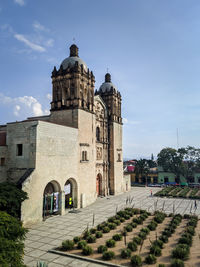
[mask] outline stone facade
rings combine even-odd
[[[78,55],[78,48],[73,44],[70,48],[70,56],[61,63],[58,71],[55,66],[52,75],[52,98],[50,115],[30,118],[25,121],[12,123],[0,127],[0,181],[9,181],[17,183],[28,195],[29,199],[22,204],[22,221],[26,224],[40,221],[45,217],[55,214],[64,214],[72,207],[84,207],[94,202],[98,196],[106,196],[110,194],[118,194],[130,189],[130,177],[123,177],[122,130],[121,105],[121,95],[111,81],[111,77],[108,72],[105,77],[105,81],[98,90],[94,91],[95,77]]]

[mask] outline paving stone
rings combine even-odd
[[[24,263],[26,264],[32,261],[33,261],[33,257],[27,256],[25,254],[24,259]]]
[[[33,242],[29,244],[28,247],[37,249],[38,248],[39,248],[44,244],[40,242]]]
[[[38,258],[38,261],[40,257],[44,254],[45,254],[45,252],[41,250],[37,250],[39,249],[35,250],[37,249],[34,250],[30,252],[26,253],[26,255],[36,258]]]
[[[63,267],[64,265],[59,264],[52,262],[48,264],[48,267]]]
[[[46,253],[44,254],[39,258],[45,261],[49,261],[47,262],[52,261],[55,259],[59,257],[59,255],[51,253]]]
[[[74,259],[70,257],[65,256],[67,257],[64,256],[59,256],[59,257],[53,260],[53,262],[57,263],[62,265],[62,264],[66,266],[67,264],[71,263]]]

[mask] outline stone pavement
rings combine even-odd
[[[116,196],[110,196],[107,198],[98,198],[96,202],[89,206],[83,209],[80,209],[78,213],[68,213],[63,216],[54,216],[41,223],[35,225],[29,229],[25,243],[25,250],[24,263],[29,267],[36,267],[38,261],[44,261],[48,263],[48,267],[78,266],[87,267],[97,267],[102,265],[92,263],[50,253],[47,251],[58,246],[66,239],[71,239],[75,236],[79,235],[88,227],[93,227],[93,215],[94,213],[94,226],[100,223],[116,213],[116,210],[119,210],[127,206],[132,206],[150,211],[154,211],[156,209],[164,209],[165,213],[170,213],[174,211],[181,214],[193,212],[194,214],[194,200],[173,199],[150,197],[150,190],[152,189],[153,193],[157,192],[160,188],[145,188],[135,187],[130,190],[132,191]],[[125,204],[128,197],[133,198],[133,199],[131,204]],[[197,210],[195,211],[198,216],[200,213],[200,203],[199,201]]]

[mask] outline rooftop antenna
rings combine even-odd
[[[177,149],[179,149],[179,138],[178,127],[177,130]]]

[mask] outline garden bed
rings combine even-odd
[[[199,246],[199,236],[193,236],[197,221],[197,217],[186,215],[183,219],[181,215],[167,215],[157,210],[153,215],[143,210],[128,208],[124,210],[119,212],[107,221],[100,224],[95,228],[85,230],[81,236],[73,238],[75,240],[67,240],[62,243],[62,246],[57,249],[63,252],[72,254],[79,257],[89,257],[90,259],[103,261],[118,265],[127,266],[155,265],[162,264],[166,266],[176,266],[169,263],[173,260],[178,262],[177,257],[180,258],[181,264],[185,262],[185,266],[193,266],[198,259],[196,252]],[[181,246],[187,246],[186,256],[183,258],[178,254]],[[188,259],[190,252],[190,246],[192,255],[196,255],[195,259]],[[191,246],[192,240],[193,238],[194,240],[195,247]],[[186,242],[190,245],[185,245]]]
[[[154,196],[161,197],[166,197],[183,198],[196,199],[200,199],[200,188],[181,187],[175,187],[171,186],[163,189],[154,194]]]

